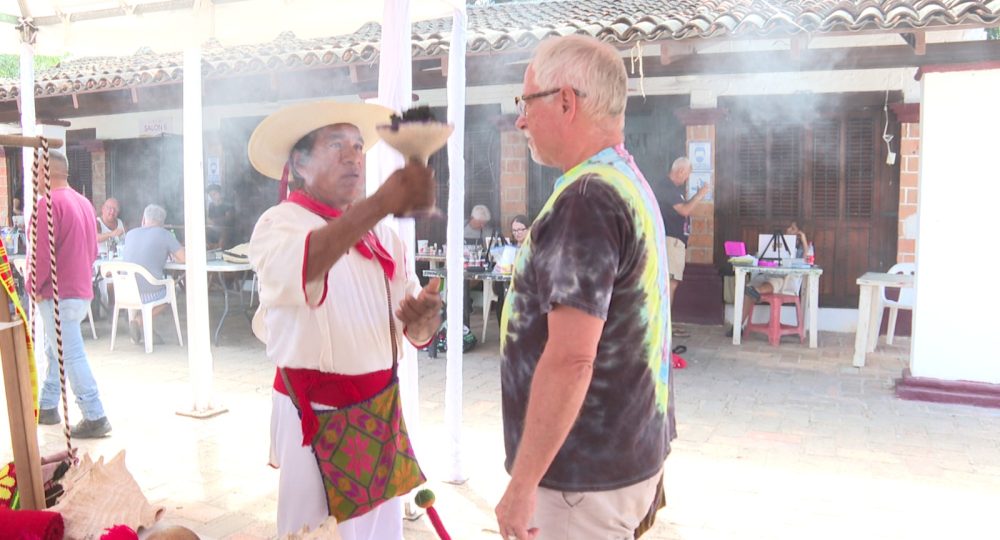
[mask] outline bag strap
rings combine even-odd
[[[285,368],[279,368],[278,370],[282,378],[286,391],[294,406],[301,412],[302,409],[290,381]]]
[[[398,352],[396,334],[395,319],[392,310],[392,305],[390,287],[387,275],[383,272],[384,280],[386,291],[391,342],[393,363],[392,367],[394,378],[397,374],[398,366]]]
[[[383,275],[386,293],[387,301],[393,364],[392,365],[394,379],[398,372],[398,349],[396,335],[395,319],[392,310],[392,302],[390,286],[387,274],[383,270]],[[301,410],[301,407],[287,374],[285,368],[278,368],[286,389],[291,400],[296,408]]]

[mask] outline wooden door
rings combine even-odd
[[[774,106],[761,98],[745,98],[727,103],[731,110],[730,117],[719,126],[715,262],[724,263],[723,241],[741,239],[751,252],[758,248],[758,235],[783,230],[793,219],[804,230],[815,247],[817,264],[824,268],[820,294],[821,306],[856,307],[858,290],[854,280],[868,270],[885,270],[895,262],[898,207],[898,166],[885,165],[886,148],[882,138],[885,122],[881,103],[873,103],[875,96],[862,95],[823,100],[801,98],[792,105]],[[890,116],[889,131],[898,143],[898,123]]]

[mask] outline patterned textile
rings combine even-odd
[[[577,420],[539,485],[560,491],[592,491],[618,489],[648,479],[662,467],[673,433],[670,380],[669,286],[667,276],[666,238],[661,213],[651,190],[624,147],[607,148],[578,165],[557,180],[554,191],[535,220],[515,262],[511,288],[502,311],[501,372],[506,465],[510,471],[522,437],[533,374],[548,339],[548,313],[557,305],[575,308],[605,321],[594,364],[592,381]]]
[[[330,514],[340,522],[366,513],[385,501],[404,494],[427,480],[418,465],[409,439],[401,411],[398,380],[394,379],[384,390],[369,400],[341,409],[316,411],[321,426],[311,444],[323,478]]]
[[[16,509],[17,498],[16,477],[14,463],[9,463],[0,470],[0,508],[5,508]]]
[[[31,327],[17,294],[9,260],[4,246],[0,242],[0,278],[15,309],[25,328],[26,344],[33,403],[34,403],[34,416],[37,423],[38,416],[38,397],[39,391],[37,369],[34,360],[33,345],[31,335]],[[28,276],[22,276],[26,283]]]

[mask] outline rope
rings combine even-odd
[[[68,451],[72,453],[71,434],[62,333],[57,272],[55,233],[52,209],[49,145],[45,137],[39,137],[40,146],[35,149],[33,168],[34,206],[36,211],[32,213],[31,241],[32,245],[31,277],[32,287],[31,296],[38,305],[37,261],[37,242],[38,208],[42,198],[46,197],[46,218],[50,263],[50,269],[53,291],[54,322],[56,338],[60,388],[64,421],[63,430]],[[39,189],[39,174],[44,174],[44,190]]]

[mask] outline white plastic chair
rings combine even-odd
[[[886,341],[889,346],[893,344],[894,336],[898,313],[899,309],[913,310],[915,297],[915,289],[912,287],[901,287],[898,299],[894,300],[887,297],[886,292],[886,288],[883,287],[881,300],[882,308],[877,312],[881,313],[885,306],[890,308]],[[895,274],[915,275],[916,268],[914,263],[899,263],[894,265],[889,269],[888,273]]]
[[[156,279],[150,272],[140,265],[134,263],[120,262],[109,262],[102,265],[100,271],[102,275],[112,275],[115,297],[115,303],[112,313],[111,351],[115,345],[119,313],[121,309],[142,311],[145,349],[146,353],[152,353],[153,331],[153,307],[164,304],[169,304],[172,308],[179,344],[183,346],[176,299],[175,284],[173,278]],[[137,281],[136,276],[141,276],[152,285],[161,285],[166,287],[166,293],[164,298],[143,303]]]
[[[25,283],[27,283],[26,266],[26,259],[22,257],[11,260],[16,270],[22,277]],[[87,316],[94,340],[98,339],[91,306],[92,305],[88,304]]]

